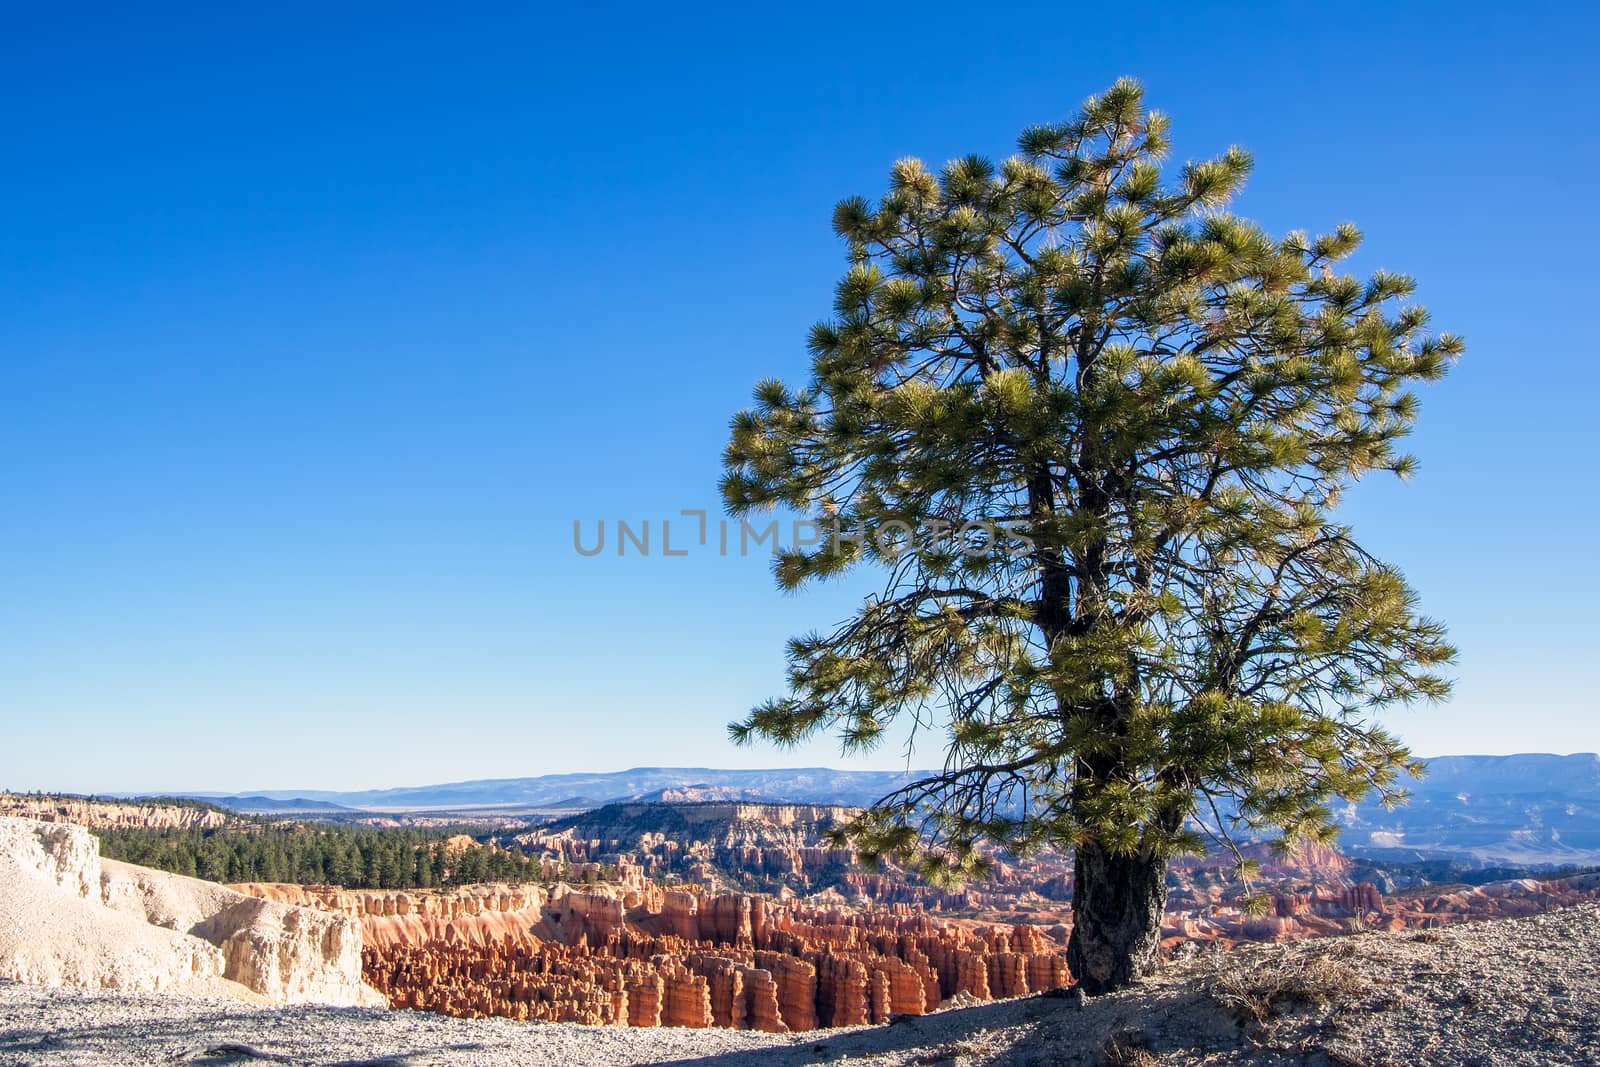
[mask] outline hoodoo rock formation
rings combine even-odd
[[[614,881],[580,885],[479,885],[441,891],[350,891],[320,887],[244,886],[243,891],[284,903],[323,908],[361,921],[366,979],[398,1005],[448,1013],[635,1026],[714,1026],[782,1032],[860,1023],[925,1011],[951,996],[987,1001],[1067,984],[1063,947],[1070,933],[1071,860],[1062,857],[998,858],[989,879],[955,892],[923,885],[896,871],[866,872],[826,842],[825,831],[852,811],[824,806],[724,802],[674,805],[617,803],[516,837],[549,871],[614,872]],[[1183,941],[1287,941],[1356,930],[1419,927],[1471,917],[1524,914],[1600,894],[1592,885],[1560,880],[1435,894],[1386,896],[1338,852],[1311,846],[1280,857],[1261,845],[1249,847],[1262,866],[1272,905],[1264,916],[1244,906],[1235,874],[1224,857],[1192,857],[1175,863],[1163,944],[1169,951]],[[770,895],[741,891],[754,884]]]
[[[881,1021],[893,1014],[919,1014],[954,996],[977,1000],[1014,996],[1068,984],[1063,948],[1070,933],[1070,910],[1032,912],[1046,923],[1013,923],[941,916],[916,903],[872,904],[828,890],[804,900],[659,884],[627,856],[605,855],[619,881],[581,886],[473,886],[441,891],[358,891],[319,887],[241,885],[243,891],[287,904],[318,907],[360,920],[365,935],[365,978],[399,1006],[449,1013],[632,1026],[716,1026],[780,1032]],[[1600,897],[1600,874],[1387,896],[1371,883],[1348,880],[1343,856],[1309,853],[1282,862],[1289,885],[1272,896],[1268,915],[1254,914],[1232,895],[1238,888],[1203,864],[1180,869],[1162,942],[1169,951],[1183,941],[1288,941],[1365,929],[1423,928],[1470,918],[1523,915]]]
[[[68,824],[0,817],[0,977],[33,984],[228,995],[274,1003],[377,1004],[382,998],[361,982],[361,934],[359,925],[340,915],[253,898],[210,883],[100,858],[97,841],[86,829]]]
[[[1034,928],[939,919],[904,906],[854,911],[752,895],[660,887],[625,865],[621,884],[579,887],[476,886],[458,890],[400,893],[273,885],[239,886],[245,892],[283,902],[316,906],[360,919],[365,934],[364,975],[396,1006],[454,1014],[630,1026],[717,1026],[778,1032],[881,1022],[896,1014],[924,1014],[955,993],[978,999],[1025,994],[1068,984],[1063,943]]]

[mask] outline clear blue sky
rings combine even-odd
[[[1123,73],[1144,79],[1152,103],[1174,115],[1177,161],[1245,144],[1259,163],[1239,210],[1278,230],[1357,221],[1369,237],[1358,265],[1413,272],[1439,327],[1466,334],[1470,352],[1453,376],[1425,392],[1415,482],[1363,487],[1349,509],[1366,541],[1403,566],[1463,649],[1458,695],[1449,706],[1397,712],[1391,723],[1423,754],[1600,749],[1595,690],[1595,324],[1598,16],[1584,5],[1394,5],[1204,9],[1194,4],[838,6],[834,9],[481,7],[473,15],[433,5],[197,6],[137,15],[129,5],[12,7],[0,47],[0,787],[99,790],[363,787],[651,764],[763,766],[839,761],[830,744],[793,753],[730,748],[722,725],[780,685],[784,637],[841,617],[848,589],[781,598],[758,558],[578,558],[570,523],[713,507],[726,421],[761,375],[801,376],[807,325],[826,313],[843,256],[828,227],[835,199],[878,192],[895,157],[1007,153],[1023,125],[1058,118]],[[897,766],[892,750],[860,766]]]

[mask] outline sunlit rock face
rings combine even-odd
[[[11,817],[51,823],[65,823],[98,829],[215,829],[242,821],[227,812],[194,806],[145,802],[93,800],[68,797],[50,797],[0,792],[0,817]]]
[[[68,824],[0,817],[0,977],[35,984],[234,996],[271,1003],[375,1004],[383,1000],[361,982],[361,930],[355,920],[325,911],[262,900],[210,883],[100,858],[96,839],[86,829]]]
[[[1070,896],[1070,860],[1059,857],[1023,860],[998,857],[987,880],[952,890],[920,883],[893,872],[870,873],[856,864],[851,849],[838,847],[827,834],[860,812],[859,808],[837,805],[734,801],[670,802],[617,802],[515,836],[513,844],[554,867],[630,863],[651,877],[677,879],[717,890],[757,891],[813,897],[820,893],[837,893],[839,903],[912,904],[932,912],[1057,910]]]

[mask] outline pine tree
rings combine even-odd
[[[722,490],[731,514],[783,507],[831,517],[833,534],[779,553],[775,575],[785,590],[869,564],[887,571],[885,588],[838,628],[789,643],[790,690],[729,727],[735,740],[792,743],[832,729],[848,751],[872,748],[898,719],[942,732],[946,770],[886,796],[848,830],[863,860],[905,862],[935,882],[981,875],[993,850],[1073,849],[1076,861],[1069,965],[1087,993],[1130,984],[1154,960],[1171,856],[1247,832],[1329,841],[1334,800],[1403,799],[1398,778],[1421,767],[1373,715],[1392,704],[1444,697],[1453,650],[1398,571],[1361,547],[1335,513],[1342,490],[1370,471],[1409,474],[1414,460],[1396,449],[1416,418],[1415,383],[1439,379],[1463,348],[1454,336],[1429,334],[1409,278],[1382,270],[1363,280],[1339,271],[1361,238],[1354,226],[1274,237],[1226,210],[1252,165],[1241,148],[1164,175],[1168,122],[1124,79],[1065,122],[1024,131],[1017,155],[999,164],[972,155],[932,173],[918,160],[896,162],[882,200],[845,199],[833,219],[851,257],[830,318],[811,330],[812,380],[799,390],[765,380],[733,423]]]

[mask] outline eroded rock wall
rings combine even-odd
[[[100,800],[72,797],[0,793],[0,816],[19,818],[51,823],[67,823],[98,829],[213,829],[242,821],[226,812],[189,805]]]
[[[37,984],[232,995],[274,1003],[375,1004],[384,1000],[361,981],[361,929],[357,920],[327,911],[255,898],[215,884],[100,858],[96,838],[77,825],[0,817],[0,977]]]
[[[310,887],[246,885],[239,888],[260,897],[318,905],[345,916],[360,917],[365,936],[364,971],[368,982],[397,1006],[454,1014],[634,1026],[716,1026],[782,1032],[885,1021],[893,1014],[923,1014],[956,992],[980,999],[1024,994],[1067,984],[1064,944],[1032,928],[938,920],[906,906],[862,911],[750,895],[661,888],[627,871],[628,884],[542,887],[477,886],[445,891],[401,893]]]
[[[220,950],[205,941],[147,923],[143,917],[110,909],[100,897],[102,867],[95,838],[78,826],[0,817],[0,978],[37,985],[120,989],[145,992],[175,991],[210,995],[232,992],[223,981],[223,962]]]

